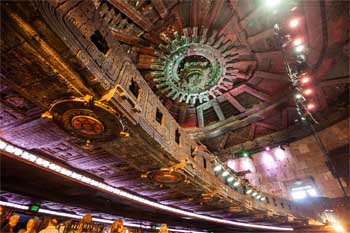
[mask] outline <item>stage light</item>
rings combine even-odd
[[[273,8],[277,6],[282,1],[280,0],[265,0],[264,3],[265,6],[271,8]]]
[[[332,228],[337,232],[345,232],[345,228],[344,230],[343,226],[339,225],[333,225]]]
[[[253,190],[252,189],[248,189],[246,192],[246,194],[250,194]]]
[[[232,182],[234,179],[234,177],[230,176],[227,180],[227,182]]]
[[[261,197],[261,195],[260,194],[256,196],[256,199],[260,199]]]
[[[299,93],[296,93],[295,96],[296,99],[302,99],[303,97],[303,95]]]
[[[303,116],[302,115],[301,120],[305,121],[307,119]]]
[[[258,193],[257,192],[254,192],[251,194],[254,198]]]
[[[305,47],[304,45],[300,45],[296,47],[294,48],[296,49],[294,49],[296,53],[300,53],[304,51]]]
[[[261,201],[265,201],[266,197],[261,197],[260,199]]]
[[[303,93],[308,96],[309,94],[310,96],[313,92],[313,90],[309,88],[305,90],[304,91]]]
[[[296,46],[298,46],[302,44],[303,40],[301,38],[297,38],[293,41],[293,45]]]
[[[241,182],[237,181],[235,182],[234,182],[233,186],[236,187],[240,185],[240,183]]]
[[[291,28],[295,28],[299,25],[300,21],[299,19],[295,18],[293,20],[292,18],[289,22],[289,27]]]
[[[245,150],[244,150],[240,152],[242,158],[243,157],[249,157],[249,152]]]
[[[225,177],[229,175],[229,172],[228,171],[224,171],[222,174],[223,177]]]
[[[301,78],[301,83],[304,84],[309,83],[310,82],[310,78],[307,76]]]
[[[315,104],[311,103],[307,104],[307,109],[310,110],[314,109],[315,108]]]
[[[265,151],[270,151],[270,147],[266,146],[268,147],[265,147]]]
[[[216,167],[215,165],[214,171],[217,172],[221,171],[222,170],[222,166],[221,165],[217,165]]]

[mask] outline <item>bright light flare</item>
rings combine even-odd
[[[301,81],[302,84],[305,84],[310,82],[310,78],[307,76],[306,76],[302,78]]]
[[[309,94],[310,96],[313,92],[313,90],[309,88],[305,90],[304,91],[303,93],[308,96]]]
[[[305,46],[303,45],[299,45],[294,48],[294,49],[296,53],[300,53],[304,51],[305,50]]]
[[[229,175],[229,172],[228,171],[224,171],[222,174],[223,177],[225,177]]]
[[[332,228],[337,232],[345,232],[345,230],[343,226],[339,225],[333,225]]]
[[[304,41],[300,38],[296,38],[293,42],[294,47],[295,46],[298,46],[302,44],[303,42]]]
[[[270,151],[270,147],[266,146],[268,147],[265,147],[265,151]]]
[[[289,22],[289,27],[291,28],[295,28],[299,25],[300,21],[299,19],[295,18],[293,20],[292,18]]]
[[[308,110],[312,110],[315,109],[315,104],[311,103],[309,103],[308,105],[307,103],[307,108]]]
[[[295,95],[296,100],[297,99],[302,99],[303,96],[301,95],[303,94],[297,93]]]
[[[217,172],[221,171],[222,170],[222,166],[221,165],[217,165],[216,167],[215,165],[214,171]]]
[[[264,0],[264,4],[266,7],[273,8],[280,4],[281,0]]]

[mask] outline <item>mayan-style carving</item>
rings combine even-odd
[[[161,44],[160,48],[163,52],[158,54],[159,59],[155,64],[151,65],[153,80],[164,95],[180,103],[185,102],[192,105],[209,101],[209,98],[219,96],[232,87],[232,80],[237,78],[242,79],[247,79],[246,74],[240,73],[238,68],[237,61],[241,52],[242,48],[235,47],[234,42],[222,35],[217,35],[217,32],[208,35],[208,29],[203,29],[199,34],[197,26],[191,29],[191,36],[188,28],[183,29],[182,33],[174,32],[174,39],[172,40],[163,33],[162,37],[166,44]]]

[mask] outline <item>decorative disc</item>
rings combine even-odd
[[[158,170],[150,173],[149,176],[151,179],[159,183],[164,184],[176,184],[181,182],[185,179],[184,175],[176,171],[168,171]]]
[[[124,126],[120,118],[119,114],[107,105],[98,101],[88,101],[82,98],[77,98],[73,99],[62,100],[53,104],[50,111],[53,116],[53,120],[66,131],[75,136],[90,140],[98,140],[103,141],[112,139],[118,137],[120,132],[124,130]]]

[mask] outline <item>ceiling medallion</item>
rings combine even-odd
[[[232,65],[237,61],[238,55],[238,49],[232,41],[223,35],[217,36],[217,33],[212,33],[209,37],[207,29],[203,29],[198,36],[198,27],[190,28],[191,32],[191,37],[187,28],[183,29],[181,37],[179,32],[174,32],[174,39],[172,40],[162,33],[161,37],[167,43],[159,45],[163,52],[158,54],[159,60],[151,67],[152,71],[151,74],[158,89],[171,99],[180,103],[195,104],[209,101],[209,98],[218,96],[232,87],[232,79],[236,77],[239,70]]]
[[[110,140],[119,136],[120,135],[127,136],[125,124],[122,120],[120,114],[106,104],[100,101],[95,101],[92,96],[86,96],[82,98],[75,98],[55,101],[50,107],[50,109],[41,116],[45,118],[53,119],[59,126],[72,135],[82,138],[88,141],[103,141]]]

